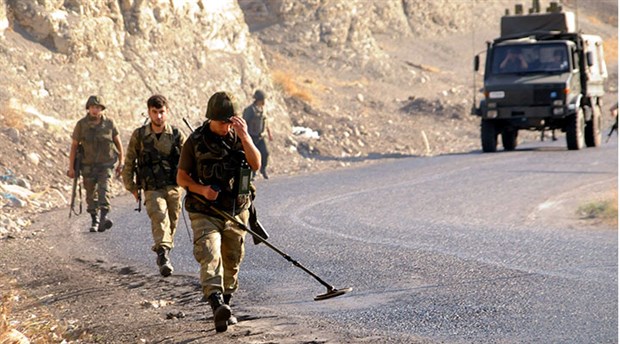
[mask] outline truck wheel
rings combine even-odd
[[[504,128],[502,132],[502,143],[505,151],[514,151],[517,146],[518,131],[517,129],[509,128]]]
[[[498,133],[496,130],[494,122],[486,120],[481,120],[481,136],[482,148],[483,152],[496,152],[497,148],[497,137]]]
[[[597,147],[601,145],[601,139],[602,141],[601,132],[601,124],[602,118],[600,106],[596,105],[592,109],[592,116],[591,120],[586,122],[585,131],[585,142],[587,147]]]
[[[568,121],[566,127],[566,136],[567,146],[569,150],[579,150],[584,147],[585,143],[584,131],[585,129],[585,122],[583,109],[580,107],[577,112],[577,113],[568,117]]]

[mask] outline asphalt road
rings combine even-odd
[[[312,298],[327,291],[320,283],[263,245],[254,246],[248,237],[247,254],[242,267],[240,293],[250,303],[273,312],[323,320],[333,329],[374,335],[386,342],[413,342],[417,340],[447,343],[610,343],[618,341],[618,229],[588,229],[559,220],[571,216],[560,206],[594,191],[617,187],[618,167],[618,146],[614,141],[595,149],[566,151],[564,140],[522,146],[517,151],[488,154],[477,152],[428,158],[413,157],[380,161],[369,166],[293,177],[278,177],[258,182],[257,206],[260,219],[270,233],[272,243],[337,288],[352,287],[353,293],[316,303]],[[116,221],[127,228],[116,232],[116,240],[104,240],[92,235],[94,243],[125,261],[153,270],[155,255],[147,250],[151,243],[146,215],[130,211],[132,199],[122,198],[128,206],[115,212]],[[187,231],[181,217],[174,256],[176,273],[197,275],[198,265],[193,259]]]

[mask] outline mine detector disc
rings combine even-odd
[[[328,299],[342,295],[352,291],[352,287],[347,287],[349,288],[335,289],[329,289],[326,293],[318,295],[314,298],[315,301],[319,301],[323,300]]]

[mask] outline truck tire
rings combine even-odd
[[[583,108],[579,107],[578,112],[568,117],[568,120],[566,126],[566,136],[567,148],[570,150],[579,150],[583,148],[585,144],[585,139],[584,135],[585,127],[585,122]]]
[[[518,142],[517,144],[518,133],[518,129],[508,128],[504,128],[502,131],[502,143],[505,151],[512,151],[516,149]]]
[[[493,121],[483,120],[481,122],[481,138],[482,148],[483,152],[496,152],[497,148],[497,137],[498,133],[495,127],[495,123]]]
[[[592,109],[592,116],[591,120],[586,122],[585,131],[585,143],[587,147],[597,147],[601,145],[602,140],[601,125],[602,118],[601,111],[599,105],[594,105]]]

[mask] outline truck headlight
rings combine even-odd
[[[559,100],[554,100],[552,104],[554,106],[563,106],[564,104],[563,100],[561,100],[557,99]]]
[[[505,97],[505,92],[503,91],[493,91],[489,92],[489,98],[492,99],[501,99]]]
[[[498,114],[497,111],[498,110],[488,110],[487,113],[487,118],[496,118]]]

